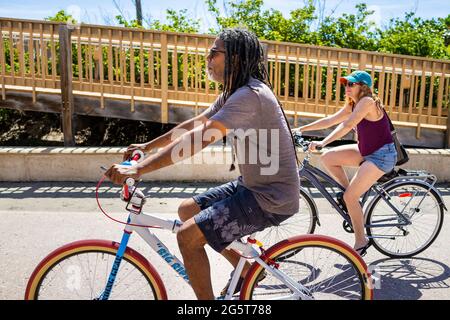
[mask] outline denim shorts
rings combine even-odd
[[[202,211],[193,218],[204,235],[209,245],[215,250],[220,253],[230,244],[234,241],[251,234],[271,226],[278,225],[291,216],[287,215],[281,215],[273,214],[264,210],[260,207],[251,191],[238,183],[236,180],[214,188],[210,189],[204,193],[194,196],[193,199],[199,206]]]
[[[371,154],[363,157],[365,161],[369,161],[376,165],[378,168],[386,173],[390,172],[394,167],[397,161],[397,154],[394,143],[390,143],[384,145],[380,148]]]

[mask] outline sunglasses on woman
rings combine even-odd
[[[356,82],[347,82],[345,86],[348,87],[353,87],[355,85],[359,85],[362,83]]]

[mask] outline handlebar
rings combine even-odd
[[[134,165],[143,160],[144,156],[144,153],[140,150],[134,150],[130,158],[127,160],[121,163],[121,165],[131,166]],[[128,194],[128,187],[134,186],[135,184],[135,180],[132,178],[128,178],[125,180],[124,187],[126,190],[127,196]]]
[[[143,205],[144,205],[148,196],[146,197],[141,190],[138,189],[136,181],[132,178],[128,178],[124,181],[120,195],[121,200],[127,202],[126,210],[137,215],[141,213]],[[121,221],[113,217],[106,212],[102,207],[100,203],[99,196],[99,190],[102,184],[106,178],[104,175],[99,181],[96,188],[96,198],[98,206],[101,212],[110,219],[116,222],[124,225],[131,226],[146,228],[161,228],[160,226],[146,225],[134,224],[129,221]],[[143,160],[144,158],[144,153],[139,150],[134,150],[131,156],[128,160],[121,163],[121,165],[133,165]],[[101,167],[105,171],[108,169]]]
[[[299,131],[293,133],[294,141],[295,146],[302,148],[303,151],[306,152],[309,150],[309,146],[311,143],[311,141],[306,141],[303,137],[301,133],[301,132],[297,132]],[[323,148],[320,146],[316,146],[316,150],[320,151]]]
[[[135,187],[136,183],[134,178],[129,177],[125,179],[123,184],[122,189],[120,196],[121,199],[129,204],[131,203],[133,207],[142,207],[145,197],[142,192]],[[123,162],[119,165],[130,166],[134,165],[144,159],[144,153],[140,150],[134,150],[130,158]],[[101,170],[108,171],[105,167],[101,166]]]
[[[128,177],[124,182],[121,195],[121,199],[124,201],[129,202],[135,202],[133,198],[135,193],[139,194],[137,195],[139,199],[143,199],[146,197],[145,196],[138,193],[143,193],[141,192],[135,188],[134,187],[136,183],[135,179]],[[144,153],[140,150],[134,150],[130,158],[127,160],[121,163],[121,165],[124,165],[129,166],[134,165],[144,159]],[[134,205],[138,206],[138,203],[132,203],[133,207]],[[130,190],[131,192],[131,197],[130,194]]]

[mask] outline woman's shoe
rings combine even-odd
[[[339,205],[340,203],[340,205],[345,212],[348,212],[345,202],[343,198],[344,194],[344,192],[339,192],[336,194],[336,198]]]
[[[369,240],[365,246],[355,249],[356,252],[362,257],[366,255],[367,251],[367,250],[372,244],[370,240]]]

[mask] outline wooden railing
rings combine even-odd
[[[356,69],[367,70],[375,80],[374,86],[392,119],[399,125],[416,127],[416,137],[420,137],[421,127],[446,130],[448,125],[450,74],[450,61],[381,53],[267,41],[263,41],[266,47],[267,64],[271,82],[287,113],[293,116],[296,125],[299,117],[321,117],[335,112],[343,105],[344,89],[337,80],[340,76],[345,75]],[[71,63],[73,94],[99,97],[103,109],[105,98],[131,100],[130,112],[134,112],[135,101],[161,104],[161,122],[167,123],[169,105],[193,107],[197,113],[209,105],[219,93],[219,87],[209,80],[205,73],[205,55],[214,40],[213,36],[176,33],[114,27],[82,25],[70,33],[71,45]],[[1,93],[4,100],[6,90],[23,90],[32,92],[34,103],[38,92],[61,93],[61,54],[59,38],[62,24],[51,22],[0,18],[1,35],[0,50]]]

